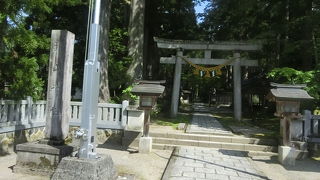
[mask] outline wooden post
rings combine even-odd
[[[150,111],[152,110],[146,109],[144,111],[144,122],[143,133],[143,137],[149,137],[149,133],[150,119]]]
[[[171,117],[176,117],[178,110],[179,101],[180,89],[181,73],[182,69],[182,65],[181,58],[177,56],[183,56],[183,53],[180,49],[177,53],[176,61],[175,66],[174,78],[172,94],[171,103]]]
[[[240,53],[236,52],[235,54],[234,52],[234,58],[236,58],[234,62],[233,70],[234,90],[234,119],[240,121],[241,121],[242,111],[241,93],[241,68]]]
[[[50,141],[55,142],[62,143],[67,136],[69,128],[69,120],[71,117],[71,107],[70,103],[71,97],[71,89],[72,73],[73,57],[74,43],[75,35],[70,32],[62,30],[53,30],[51,36],[51,45],[49,65],[48,85],[47,94],[46,122],[46,129],[45,138]]]

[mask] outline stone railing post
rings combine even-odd
[[[121,127],[122,125],[123,129],[126,129],[128,117],[127,114],[127,108],[129,105],[129,101],[125,100],[122,102],[121,117]]]
[[[33,101],[31,96],[29,96],[27,97],[27,101],[26,116],[27,121],[29,124],[32,120],[32,109]]]

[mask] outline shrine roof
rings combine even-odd
[[[152,96],[158,96],[162,94],[165,88],[165,87],[159,84],[152,84],[144,82],[144,83],[139,84],[134,86],[132,89],[132,93],[139,95]]]
[[[306,100],[313,99],[307,92],[307,91],[302,88],[305,88],[307,86],[303,84],[296,85],[282,84],[271,83],[271,86],[275,87],[270,90],[270,94],[268,96],[269,99],[274,101],[277,100]]]

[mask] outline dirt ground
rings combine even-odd
[[[292,167],[284,167],[278,163],[277,158],[278,157],[271,157],[273,158],[265,157],[255,157],[251,159],[254,161],[252,162],[256,165],[255,167],[261,171],[269,178],[273,180],[320,180],[320,161],[312,160],[313,159],[298,160],[296,161],[296,165]]]
[[[136,149],[123,150],[118,146],[113,145],[112,147],[100,148],[97,149],[97,152],[103,154],[110,154],[115,164],[119,174],[125,173],[130,174],[135,174],[136,180],[160,180],[167,164],[170,158],[172,151],[170,150],[154,150],[149,154],[144,154],[138,153]]]
[[[171,155],[172,151],[168,150],[153,150],[153,152],[149,154],[142,154],[133,149],[129,150],[122,150],[120,146],[114,145],[109,145],[102,148],[97,148],[97,152],[103,154],[107,154],[111,155],[117,170],[120,175],[124,173],[129,174],[134,174],[136,180],[157,180],[161,179],[161,177]],[[6,156],[0,156],[0,180],[46,180],[50,178],[48,177],[31,176],[29,175],[15,174],[12,172],[12,168],[15,164],[16,160],[16,153],[11,154]]]
[[[14,174],[12,171],[12,169],[16,162],[16,155],[17,154],[13,153],[12,154],[4,156],[0,156],[0,180],[46,180],[50,178],[35,176],[20,174]]]

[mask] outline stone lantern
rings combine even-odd
[[[294,161],[298,154],[298,151],[294,148],[298,146],[292,142],[292,136],[297,140],[298,134],[303,131],[303,119],[300,113],[300,102],[313,99],[304,89],[307,85],[292,85],[271,83],[272,88],[267,96],[270,101],[276,102],[276,109],[275,116],[281,117],[280,124],[280,138],[279,157],[280,163],[285,164],[294,165]]]
[[[132,92],[134,94],[139,96],[139,107],[138,109],[144,110],[144,120],[143,135],[140,139],[139,146],[139,152],[143,153],[147,153],[151,152],[152,148],[152,139],[149,135],[150,114],[150,113],[152,109],[156,103],[157,98],[164,92],[165,87],[159,84],[166,82],[164,81],[139,81],[138,84],[133,87]]]

